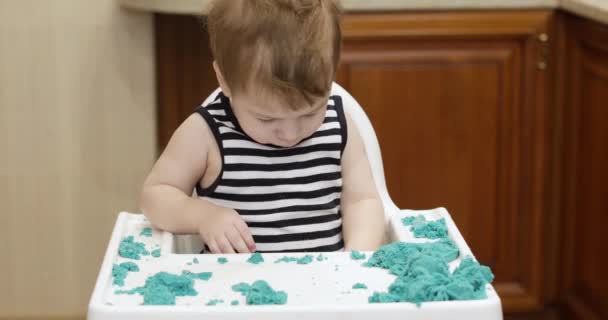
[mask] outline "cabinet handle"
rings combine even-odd
[[[537,68],[540,70],[544,70],[547,68],[547,64],[546,61],[539,61],[537,65]]]
[[[547,62],[549,55],[549,50],[548,46],[549,36],[548,34],[543,32],[539,34],[537,38],[540,43],[541,43],[541,48],[542,52],[541,55],[541,59],[537,64],[538,71],[539,70],[546,70],[548,66],[548,62]]]

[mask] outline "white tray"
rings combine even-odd
[[[118,217],[89,305],[87,318],[91,320],[186,319],[284,319],[289,316],[299,319],[369,319],[376,316],[382,319],[465,319],[502,320],[501,301],[490,283],[486,288],[488,298],[483,300],[463,301],[424,302],[419,307],[412,303],[368,303],[368,297],[375,291],[385,292],[396,277],[384,269],[363,267],[364,260],[353,260],[348,252],[322,253],[327,260],[317,261],[318,253],[311,253],[315,259],[309,264],[301,265],[275,261],[285,256],[300,257],[308,253],[274,253],[263,254],[264,262],[258,265],[248,263],[249,254],[238,255],[187,254],[177,253],[186,251],[197,252],[201,245],[196,237],[176,237],[170,233],[154,230],[151,237],[140,236],[141,229],[152,226],[143,215],[121,212]],[[176,297],[176,305],[166,306],[142,305],[144,298],[140,295],[115,294],[115,290],[127,290],[144,285],[147,277],[161,271],[180,274],[183,270],[214,273],[209,281],[195,280],[194,287],[199,295],[192,297]],[[460,250],[460,258],[450,263],[450,272],[456,268],[463,257],[473,255],[447,211],[443,207],[431,210],[403,210],[391,217],[388,237],[389,241],[424,242],[435,240],[414,238],[408,227],[402,226],[401,219],[406,216],[422,214],[430,221],[445,217],[449,235]],[[268,282],[273,289],[285,291],[289,296],[286,305],[249,306],[245,304],[245,298],[231,289],[232,285],[242,282],[251,283],[260,279]],[[161,257],[143,256],[141,260],[126,259],[118,255],[118,249],[122,238],[133,235],[136,241],[144,243],[148,252],[160,247]],[[139,266],[140,272],[129,272],[122,287],[113,285],[112,268],[115,263],[133,261]],[[356,282],[364,283],[369,289],[351,289]],[[221,299],[225,302],[212,306],[206,305],[211,299]],[[217,262],[217,257],[226,257],[229,262],[222,265]],[[231,305],[232,300],[239,300],[239,305]],[[374,252],[365,252],[368,258]],[[193,262],[194,258],[198,259],[198,264]]]

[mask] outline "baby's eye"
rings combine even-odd
[[[273,121],[274,119],[258,118],[258,120],[264,123],[269,123]]]

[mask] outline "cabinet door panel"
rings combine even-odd
[[[563,188],[564,195],[563,228],[563,293],[566,303],[569,319],[608,319],[608,282],[606,278],[608,243],[603,239],[605,228],[608,224],[608,165],[608,27],[567,14],[565,18],[567,32],[566,43],[566,60],[567,72],[565,77],[566,99],[564,118],[565,156],[566,154]]]
[[[425,15],[399,14],[382,16],[354,15],[345,17],[343,54],[338,79],[361,104],[372,121],[380,141],[389,192],[399,207],[416,209],[443,206],[449,210],[477,258],[492,268],[496,276],[495,286],[501,295],[506,312],[542,309],[542,251],[545,244],[541,230],[543,217],[546,98],[545,70],[537,68],[544,44],[536,39],[539,34],[546,32],[551,17],[541,11],[511,15],[507,13],[476,15],[461,13]],[[487,24],[486,19],[494,19],[495,25]]]

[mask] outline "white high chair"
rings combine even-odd
[[[143,215],[123,212],[118,217],[89,305],[88,320],[239,319],[281,319],[293,317],[300,319],[368,319],[378,317],[385,319],[437,320],[444,319],[489,320],[502,320],[502,311],[500,299],[491,284],[486,285],[487,298],[482,300],[426,302],[419,307],[411,303],[367,303],[367,298],[374,291],[386,291],[394,278],[383,269],[363,267],[345,252],[322,253],[328,260],[318,260],[306,266],[292,265],[271,262],[287,254],[276,253],[264,254],[265,259],[269,261],[263,264],[264,268],[254,267],[246,261],[249,255],[226,255],[198,254],[203,245],[197,236],[178,236],[155,229],[151,237],[139,236],[143,228],[152,226]],[[423,215],[429,220],[445,218],[448,231],[448,236],[460,250],[460,256],[449,264],[450,271],[454,270],[465,256],[474,256],[447,211],[443,208],[428,210],[400,210],[391,200],[386,187],[379,145],[371,123],[362,108],[348,92],[337,84],[333,82],[332,93],[342,96],[344,109],[358,128],[364,143],[376,186],[384,205],[387,236],[386,241],[428,242],[433,240],[416,238],[401,222],[404,216]],[[141,271],[129,273],[124,285],[128,289],[144,285],[148,276],[161,271],[179,274],[184,270],[214,272],[211,281],[195,281],[195,289],[204,297],[179,297],[175,305],[141,305],[143,299],[137,295],[116,295],[117,286],[113,285],[112,266],[121,262],[134,261],[118,256],[118,250],[121,240],[128,236],[133,236],[147,248],[160,247],[161,257],[157,258],[146,256],[136,261]],[[284,305],[249,306],[242,303],[237,306],[230,306],[230,300],[239,298],[238,294],[231,291],[230,286],[238,282],[252,282],[259,278],[267,280],[275,290],[285,290],[289,295],[289,302]],[[344,289],[349,289],[355,281],[363,280],[369,288],[345,293]],[[211,307],[204,305],[208,300],[217,298],[226,299],[224,304]],[[218,256],[227,257],[231,261],[225,265],[219,265],[215,260]],[[218,89],[203,102],[208,103],[219,93]],[[290,257],[303,257],[306,253],[289,253]]]

